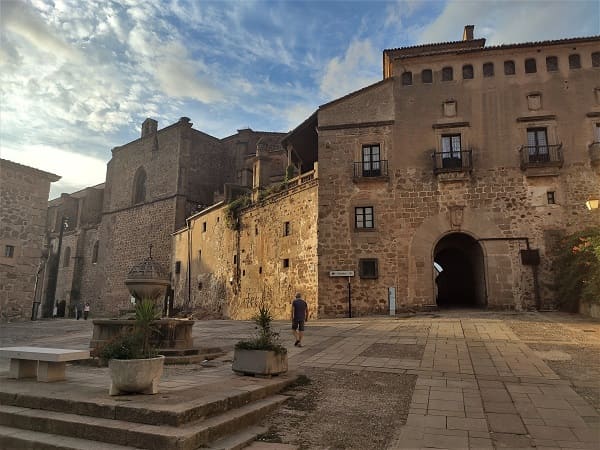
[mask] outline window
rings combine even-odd
[[[205,232],[207,231],[207,222],[203,222],[202,227],[202,231]]]
[[[600,67],[600,52],[593,52],[591,55],[592,67]]]
[[[442,70],[442,81],[452,81],[453,79],[453,68],[451,67],[444,67]]]
[[[448,135],[442,135],[441,148],[442,146],[442,168],[451,168],[462,167],[461,156],[461,134],[450,134]]]
[[[569,68],[572,69],[577,69],[581,68],[580,55],[578,54],[573,54],[569,55]]]
[[[516,71],[515,69],[515,65],[514,61],[510,60],[504,62],[504,74],[507,75],[515,75]]]
[[[286,258],[282,260],[282,267],[285,268],[289,268],[290,263],[289,258]]]
[[[63,267],[69,267],[70,263],[71,254],[71,250],[70,247],[66,247],[63,258]]]
[[[402,85],[412,85],[412,72],[404,72],[401,77],[402,83]]]
[[[15,246],[11,245],[5,245],[4,256],[5,257],[9,258],[13,258],[14,256],[14,254]]]
[[[548,191],[547,194],[547,203],[550,204],[555,204],[555,192],[553,191]]]
[[[525,73],[535,73],[537,72],[536,61],[534,58],[529,58],[525,60]]]
[[[366,177],[381,176],[380,144],[374,144],[372,145],[364,145],[362,148],[362,176]]]
[[[378,259],[359,259],[359,274],[360,278],[374,279],[378,278]]]
[[[99,245],[99,241],[96,241],[93,248],[92,255],[92,263],[95,264],[98,262]]]
[[[202,259],[202,250],[198,250],[198,263],[200,263]]]
[[[285,223],[284,221],[283,236],[289,236],[291,232],[290,222],[289,221],[286,221]]]
[[[233,264],[237,264],[237,255],[234,255],[233,258]]]
[[[600,123],[596,123],[595,126],[595,141],[596,143],[600,143]]]
[[[488,62],[483,64],[483,76],[486,77],[493,77],[494,75],[494,65],[492,62]]]
[[[558,71],[558,58],[555,56],[550,56],[546,58],[546,67],[548,72],[551,72]]]
[[[259,266],[259,274],[262,274],[262,266]]]
[[[432,83],[433,79],[432,78],[432,70],[430,69],[426,69],[422,71],[421,78],[423,83],[427,83],[428,84]]]
[[[175,274],[179,274],[181,271],[181,261],[176,261],[175,264]]]
[[[138,169],[134,178],[134,190],[133,203],[136,204],[143,203],[146,198],[146,171],[141,167]]]
[[[373,207],[355,207],[355,229],[370,229],[374,228],[373,211]]]
[[[464,65],[462,69],[463,77],[463,79],[473,79],[474,75],[473,66],[469,64],[468,65]]]
[[[255,226],[255,235],[258,235],[259,233],[259,231],[258,226]]]
[[[527,128],[527,145],[529,158],[529,162],[545,162],[549,161],[549,156],[547,138],[547,129],[542,127],[538,128]]]

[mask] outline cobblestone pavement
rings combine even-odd
[[[596,355],[600,355],[600,322],[561,313],[532,313],[512,314],[460,311],[400,318],[370,318],[321,320],[308,322],[304,348],[292,346],[292,336],[287,323],[278,322],[284,344],[289,348],[290,368],[313,367],[412,374],[418,377],[409,407],[406,424],[396,429],[388,449],[439,448],[483,449],[502,448],[541,449],[600,449],[600,412],[577,393],[570,378],[562,378],[542,358],[544,354],[530,348],[536,343],[553,343],[546,333],[563,329],[557,342],[563,344],[574,341]],[[57,346],[71,348],[87,348],[91,334],[91,321],[59,320],[0,325],[0,346],[21,345]],[[253,332],[253,325],[247,322],[209,321],[196,323],[194,327],[195,344],[203,346],[219,346],[230,351],[237,340]],[[595,378],[590,388],[600,390],[600,378]],[[7,361],[0,361],[0,370],[7,370]],[[589,362],[592,371],[598,359]]]

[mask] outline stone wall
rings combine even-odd
[[[50,183],[59,180],[58,176],[5,160],[0,159],[0,321],[24,320],[31,317],[37,269],[42,267],[42,252],[46,227],[47,205]],[[12,256],[8,255],[7,245],[13,249]],[[40,288],[37,299],[41,299]]]
[[[276,319],[288,319],[291,314],[290,305],[295,292],[300,291],[308,302],[314,318],[317,310],[317,181],[313,180],[272,196],[241,212],[239,230],[234,230],[229,227],[225,218],[226,206],[221,205],[194,216],[189,220],[190,228],[178,231],[174,236],[173,272],[176,304],[182,304],[195,311],[200,316],[212,316],[236,319],[249,319],[256,313],[260,304],[267,303]],[[188,273],[188,240],[190,236],[191,273]],[[191,281],[191,288],[188,293],[188,276]],[[181,268],[177,274],[177,264]]]

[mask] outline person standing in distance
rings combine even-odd
[[[305,324],[308,318],[308,306],[306,302],[301,297],[301,293],[296,293],[295,298],[292,303],[292,329],[296,340],[294,345],[298,347],[302,347],[302,339],[304,334]]]

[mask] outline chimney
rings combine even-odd
[[[464,28],[463,34],[462,41],[472,41],[474,38],[474,25],[466,25]]]
[[[142,130],[141,135],[142,139],[143,137],[151,135],[157,132],[157,127],[158,123],[157,121],[150,118],[147,118],[142,124]]]

